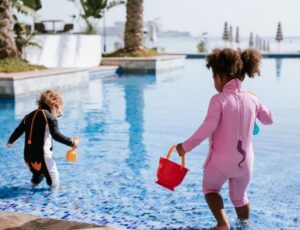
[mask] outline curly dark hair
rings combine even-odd
[[[228,48],[223,49],[214,49],[211,54],[206,57],[207,64],[207,68],[212,69],[214,76],[217,74],[222,78],[225,77],[229,80],[236,78],[243,80],[246,73],[249,77],[253,77],[257,74],[260,75],[259,63],[260,65],[260,55],[258,51],[254,49],[247,49],[242,52],[240,50],[236,50]]]
[[[261,58],[260,54],[257,50],[253,49],[245,49],[241,54],[241,58],[244,64],[243,70],[242,73],[243,75],[247,74],[248,76],[252,78],[255,77],[255,74],[260,75],[260,58]]]

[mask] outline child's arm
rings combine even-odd
[[[247,93],[250,97],[255,103],[257,106],[258,110],[257,117],[258,119],[261,123],[266,125],[271,124],[273,123],[273,119],[272,115],[271,110],[266,107],[260,102],[258,98],[254,93],[247,91]]]
[[[12,146],[17,139],[24,133],[25,129],[25,116],[22,121],[21,121],[19,125],[14,131],[11,135],[7,143],[8,148],[9,147],[13,147]]]
[[[208,137],[211,136],[217,127],[221,116],[221,105],[217,98],[217,94],[211,98],[209,105],[208,110],[206,117],[204,121],[192,136],[185,141],[180,147],[186,152],[190,151],[198,145]]]
[[[69,146],[73,146],[74,144],[71,138],[67,137],[60,133],[58,125],[57,119],[53,117],[53,116],[48,113],[45,114],[47,114],[47,118],[49,127],[50,133],[54,140],[58,141],[59,142]]]
[[[263,104],[259,102],[258,105],[258,112],[257,117],[259,121],[263,124],[268,125],[273,123],[273,118],[271,110],[264,106]]]

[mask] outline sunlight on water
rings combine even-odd
[[[185,69],[181,71],[156,75],[117,77],[91,80],[89,86],[64,92],[65,102],[65,114],[59,121],[61,131],[68,136],[81,135],[81,144],[78,150],[78,162],[74,164],[65,161],[65,153],[69,148],[58,143],[54,143],[54,153],[59,169],[62,187],[61,191],[53,192],[49,191],[44,181],[38,189],[30,189],[30,175],[23,161],[23,138],[20,139],[13,149],[6,149],[5,144],[10,134],[24,115],[35,108],[35,96],[14,100],[0,100],[0,210],[35,214],[50,217],[89,222],[103,225],[120,226],[131,229],[206,229],[214,224],[214,220],[206,204],[201,190],[202,168],[209,146],[206,141],[186,156],[186,166],[190,169],[183,183],[172,193],[155,184],[157,164],[160,156],[164,156],[171,145],[182,141],[189,137],[202,121],[206,112],[210,97],[215,93],[210,73],[205,67],[204,60],[187,60]],[[263,60],[261,75],[258,79],[246,79],[244,88],[257,94],[260,99],[273,110],[275,121],[274,126],[264,126],[260,124],[260,133],[253,138],[255,153],[255,164],[254,175],[249,188],[248,193],[252,208],[250,229],[297,229],[300,225],[300,172],[299,168],[300,156],[299,152],[300,146],[299,138],[300,134],[300,89],[300,70],[299,59],[290,60],[271,59]],[[236,219],[233,207],[228,198],[227,184],[222,191],[227,212],[233,225]],[[171,159],[179,161],[175,153]],[[235,229],[241,229],[237,224]]]

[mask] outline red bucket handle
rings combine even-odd
[[[175,149],[177,145],[173,145],[168,152],[167,155],[166,159],[170,160],[169,159],[172,153]],[[181,159],[181,168],[182,170],[185,166],[185,156],[182,156]]]

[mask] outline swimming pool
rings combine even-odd
[[[38,188],[30,189],[30,174],[23,162],[23,138],[11,149],[7,149],[5,145],[10,134],[24,115],[35,108],[35,96],[14,100],[0,100],[0,210],[34,214],[56,218],[89,222],[103,225],[118,226],[130,229],[206,229],[214,224],[214,220],[206,204],[201,190],[202,174],[202,166],[208,150],[207,141],[186,156],[186,166],[190,169],[182,185],[173,193],[155,184],[157,164],[160,156],[164,156],[171,145],[185,140],[198,126],[204,118],[210,97],[215,93],[210,73],[205,67],[204,60],[187,60],[185,70],[155,75],[99,78],[95,75],[89,84],[78,89],[64,91],[65,103],[65,114],[59,121],[61,131],[67,135],[81,135],[81,144],[78,150],[79,160],[74,164],[65,161],[65,153],[69,148],[58,143],[54,143],[54,152],[60,174],[62,190],[50,193],[45,182]],[[248,192],[252,208],[251,219],[251,229],[299,229],[300,223],[300,153],[300,122],[300,86],[300,60],[294,59],[264,59],[262,65],[261,77],[257,79],[246,79],[244,87],[258,95],[261,100],[273,110],[275,121],[274,126],[262,126],[259,135],[254,137],[255,161],[255,170]],[[227,212],[233,225],[235,221],[234,210],[228,198],[227,185],[222,192]],[[178,161],[177,153],[171,158]]]

